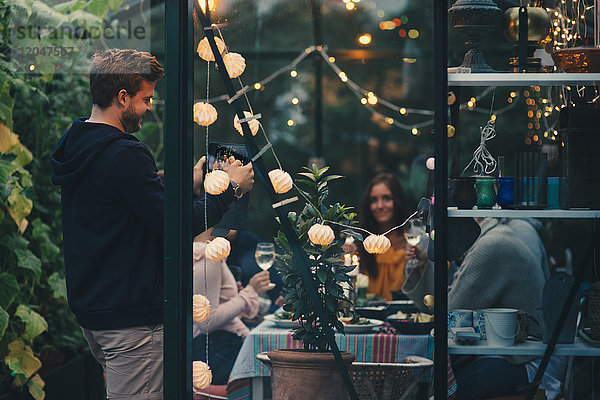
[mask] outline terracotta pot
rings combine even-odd
[[[273,400],[347,400],[347,392],[342,378],[337,366],[333,353],[329,352],[314,352],[303,350],[278,349],[269,352],[268,356],[272,365],[272,378]],[[342,352],[342,357],[348,369],[356,357],[352,353]]]

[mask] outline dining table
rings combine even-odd
[[[250,331],[241,348],[230,375],[227,391],[229,400],[240,400],[244,399],[261,400],[265,398],[270,398],[270,388],[269,368],[256,358],[258,354],[277,349],[302,349],[302,342],[292,338],[293,330],[288,327],[284,327],[272,318],[267,318]],[[405,335],[380,332],[378,325],[370,329],[352,328],[344,334],[335,333],[335,339],[340,351],[346,351],[355,355],[357,362],[390,363],[401,363],[406,357],[414,355],[432,359],[433,349],[433,337],[428,334],[417,334]]]

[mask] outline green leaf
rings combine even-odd
[[[17,257],[18,261],[18,266],[25,269],[30,270],[35,278],[38,282],[41,275],[41,261],[29,250],[15,249],[15,253]]]
[[[40,374],[35,374],[28,382],[27,384],[29,392],[35,400],[44,400],[45,396],[45,393],[43,389],[45,385],[45,383],[39,375]]]
[[[304,176],[310,179],[311,181],[316,182],[316,179],[313,173],[305,172],[300,172],[299,175]]]
[[[319,268],[317,271],[317,274],[319,279],[321,283],[325,283],[327,279],[327,272],[323,269]]]
[[[79,10],[81,10],[84,6],[85,8],[85,1],[77,0],[72,0],[54,6],[54,9],[59,12],[63,13],[68,12],[66,11],[73,12]]]
[[[19,292],[19,287],[16,278],[12,274],[6,273],[2,273],[0,276],[0,307],[7,309],[13,301]]]
[[[67,299],[67,295],[66,282],[64,278],[60,276],[59,272],[54,272],[48,279],[48,283],[53,291],[53,296],[56,298],[61,298]]]
[[[289,248],[289,243],[287,238],[283,232],[282,231],[278,231],[277,237],[282,244],[287,248]]]
[[[3,245],[7,248],[13,250],[17,249],[26,250],[29,245],[29,241],[24,238],[23,236],[16,234],[12,234],[2,239],[4,240],[3,241]]]
[[[8,345],[9,353],[5,358],[5,362],[11,370],[18,374],[23,374],[27,378],[31,377],[34,373],[38,371],[42,364],[39,359],[36,358],[29,346],[25,345],[23,341],[19,340],[15,340]]]
[[[33,205],[32,201],[25,196],[22,189],[18,188],[14,188],[8,198],[9,207],[8,208],[9,213],[19,228],[19,230],[23,233],[27,225],[23,226],[25,221],[25,217],[29,215],[32,209]]]
[[[44,318],[39,314],[32,310],[28,307],[22,304],[17,307],[15,315],[21,319],[25,323],[26,327],[24,335],[26,339],[32,340],[38,336],[43,332],[48,330],[48,325]]]
[[[92,0],[88,2],[87,7],[88,11],[92,13],[94,15],[98,17],[102,17],[107,13],[109,6],[108,2],[105,0]]]
[[[55,245],[51,239],[51,230],[49,226],[45,224],[37,217],[31,224],[33,228],[32,233],[33,237],[40,242],[40,246],[41,252],[42,257],[48,260],[54,260],[60,253],[60,249]]]
[[[12,121],[13,123],[12,114],[12,110],[14,105],[14,101],[10,94],[10,85],[8,81],[4,82],[0,91],[0,121],[6,124],[9,130],[12,130]]]
[[[5,311],[3,307],[0,307],[0,338],[1,340],[7,328],[9,321],[9,314]]]
[[[114,12],[118,11],[122,4],[123,0],[108,0],[108,4],[111,10]]]

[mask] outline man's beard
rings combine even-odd
[[[138,131],[141,129],[141,124],[142,116],[135,113],[132,108],[127,108],[123,113],[121,117],[121,122],[124,128],[126,133],[130,133]]]

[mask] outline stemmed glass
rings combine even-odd
[[[405,226],[404,231],[404,236],[408,246],[417,246],[420,242],[422,238],[426,233],[425,225],[422,219],[413,218],[409,220]],[[405,269],[405,276],[409,276],[413,269],[417,267],[418,263],[418,259],[416,257],[406,260]]]
[[[260,268],[264,270],[268,270],[273,264],[275,260],[275,253],[274,244],[269,242],[261,242],[256,245],[255,258],[257,263]]]

